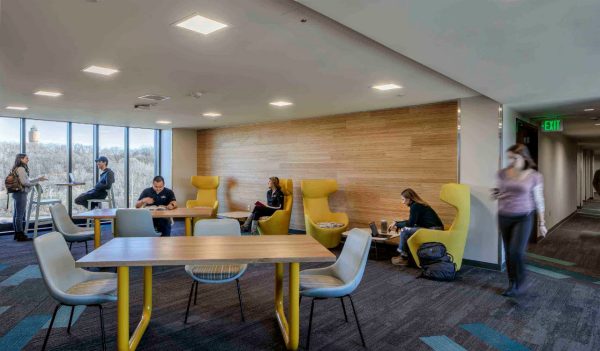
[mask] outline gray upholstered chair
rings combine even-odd
[[[352,229],[349,233],[340,256],[333,265],[323,268],[305,270],[300,272],[300,299],[304,296],[312,298],[306,349],[308,349],[310,344],[310,338],[315,299],[339,298],[341,302],[346,322],[348,321],[343,298],[348,297],[351,303],[361,340],[364,347],[366,346],[357,315],[354,306],[351,294],[358,286],[363,276],[366,265],[371,244],[371,235],[363,230],[357,229]]]
[[[116,212],[115,224],[116,230],[116,234],[120,237],[154,237],[162,235],[157,232],[154,227],[151,212],[146,209],[118,209]]]
[[[239,282],[239,278],[243,275],[247,268],[247,264],[231,264],[227,265],[186,265],[185,270],[192,279],[192,284],[188,300],[184,323],[187,323],[192,297],[194,293],[194,306],[197,301],[198,285],[200,283],[215,284],[219,283],[236,282],[241,315],[242,321],[245,321],[243,310],[241,291]],[[241,236],[240,226],[238,221],[233,219],[206,219],[197,221],[194,228],[194,236]]]
[[[69,216],[66,207],[60,203],[50,207],[50,211],[55,229],[62,234],[65,239],[69,244],[69,249],[71,249],[73,242],[85,242],[86,255],[88,252],[88,247],[87,242],[94,239],[94,231],[89,229],[79,227],[75,225]]]
[[[75,305],[99,306],[103,349],[106,350],[106,345],[102,304],[116,301],[117,297],[113,294],[117,286],[116,274],[105,272],[92,272],[75,267],[75,262],[67,247],[66,241],[61,233],[53,232],[36,238],[33,243],[43,280],[50,294],[58,303],[52,316],[42,349],[45,349],[58,309],[62,306],[72,307],[67,331],[69,334]]]

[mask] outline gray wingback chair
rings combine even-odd
[[[92,272],[75,267],[75,262],[69,250],[62,234],[58,232],[53,232],[36,238],[33,243],[43,280],[50,294],[58,303],[54,311],[44,342],[42,350],[45,349],[58,309],[62,306],[72,307],[67,331],[69,334],[75,306],[82,305],[99,307],[103,349],[106,350],[106,346],[102,304],[116,301],[117,297],[113,294],[117,286],[116,274],[105,272]]]

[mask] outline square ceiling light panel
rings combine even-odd
[[[195,16],[189,17],[174,24],[174,26],[187,29],[192,31],[206,35],[221,29],[227,27],[227,25],[213,20],[196,14]]]

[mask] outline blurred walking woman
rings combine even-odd
[[[544,237],[547,232],[545,225],[544,215],[543,176],[535,170],[536,166],[530,155],[528,148],[520,143],[510,147],[507,151],[509,163],[507,168],[500,170],[497,176],[497,189],[493,189],[493,195],[498,201],[498,220],[506,256],[509,285],[502,295],[512,297],[524,292],[525,274],[524,257],[529,237],[534,223],[534,211],[538,211],[539,225],[538,235]]]
[[[27,204],[27,195],[30,191],[32,186],[42,181],[47,179],[43,176],[33,179],[29,179],[29,170],[28,165],[29,159],[27,155],[19,152],[16,157],[14,164],[11,170],[11,174],[16,174],[20,186],[20,190],[12,193],[14,204],[13,218],[14,240],[23,241],[32,240],[25,235],[25,220]]]

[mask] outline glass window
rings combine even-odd
[[[115,182],[113,186],[113,190],[115,197],[115,202],[116,206],[122,208],[127,206],[125,196],[125,151],[124,147],[125,141],[125,128],[121,127],[105,126],[99,126],[99,156],[106,156],[109,161],[108,167],[114,172],[115,178]]]
[[[67,205],[67,188],[63,186],[56,186],[55,183],[63,183],[68,180],[67,126],[67,123],[63,122],[44,121],[26,119],[26,152],[30,158],[29,167],[31,177],[37,177],[44,174],[48,179],[48,181],[41,183],[44,192],[42,198],[60,199],[64,205]],[[42,206],[39,213],[48,216],[49,214],[49,206]]]
[[[0,117],[0,168],[2,176],[2,180],[7,176],[11,169],[15,159],[16,154],[20,152],[20,120],[17,118],[8,118]],[[0,223],[12,223],[12,199],[7,209],[7,201],[8,195],[4,187],[4,182],[2,181],[0,185]]]
[[[151,186],[152,180],[155,174],[155,131],[151,129],[145,129],[129,128],[129,184],[130,194],[129,205],[133,207],[143,189]]]
[[[92,188],[95,184],[94,171],[95,166],[93,144],[93,125],[72,123],[72,172],[76,182],[85,182],[85,186],[77,186],[73,187],[73,200],[80,194]],[[84,207],[77,205],[73,202],[73,214],[87,210]]]

